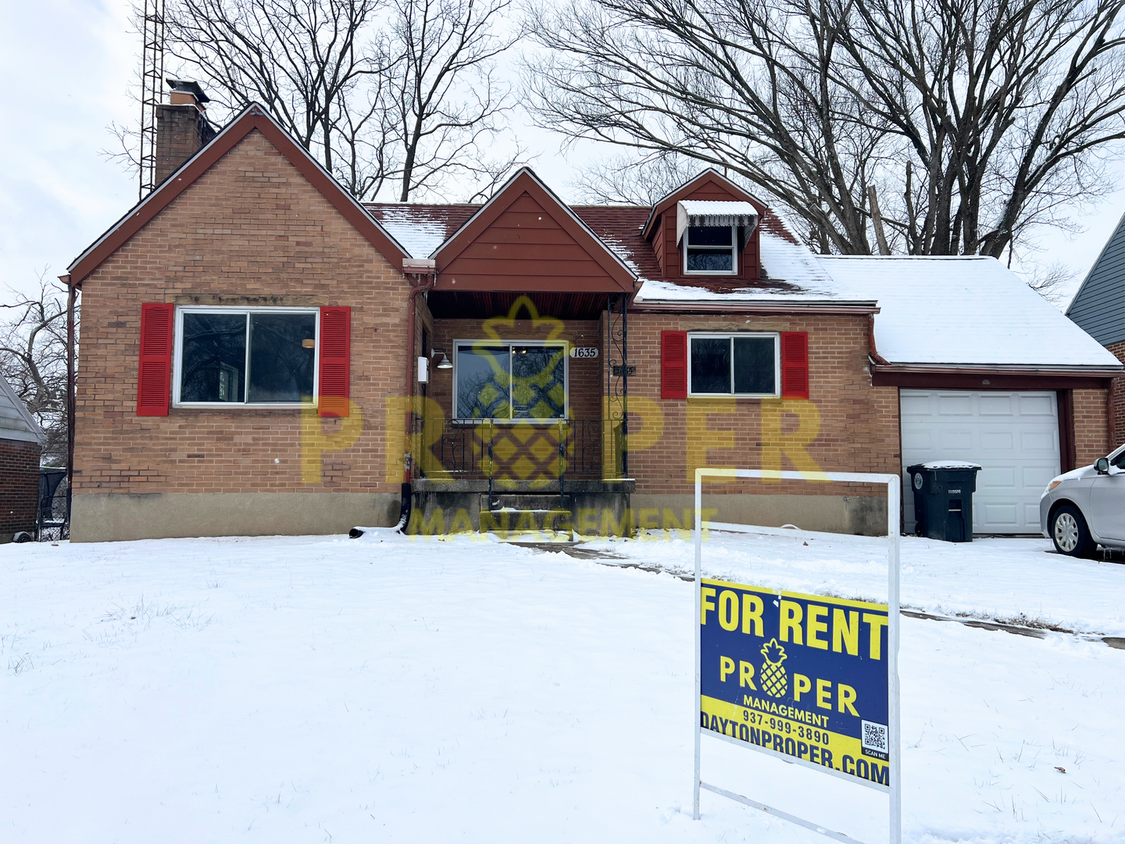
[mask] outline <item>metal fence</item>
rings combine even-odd
[[[65,469],[51,468],[41,468],[39,472],[39,494],[36,527],[36,538],[40,541],[56,541],[69,538],[68,486]]]

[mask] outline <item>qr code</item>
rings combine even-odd
[[[862,721],[862,747],[865,753],[871,751],[873,755],[881,755],[885,757],[888,751],[888,729],[886,725]]]

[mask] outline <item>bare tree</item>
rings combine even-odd
[[[580,169],[572,184],[584,201],[603,204],[618,204],[650,206],[697,174],[699,167],[697,162],[669,153],[657,152],[645,156],[640,160],[629,154],[613,156],[593,162]]]
[[[67,377],[66,315],[67,290],[59,283],[47,281],[45,272],[40,275],[38,295],[25,295],[10,289],[11,304],[0,304],[0,372],[38,421],[48,438],[43,450],[43,462],[65,465],[67,450]]]
[[[497,172],[507,173],[520,153],[492,161],[487,154],[503,127],[499,118],[510,106],[509,91],[494,80],[494,59],[510,47],[513,37],[495,34],[510,0],[172,0],[168,12],[169,51],[181,61],[184,73],[202,82],[220,110],[235,111],[254,101],[260,102],[359,199],[370,199],[392,190],[399,199],[455,185],[471,192],[478,181],[492,182]]]
[[[827,252],[870,254],[873,250],[869,189],[875,186],[890,246],[913,254],[1005,254],[1018,234],[1063,217],[1067,208],[1107,189],[1102,157],[1125,136],[1125,51],[1122,36],[1122,0],[589,0],[572,0],[564,9],[533,8],[529,24],[546,52],[527,62],[527,85],[541,123],[574,139],[590,138],[634,149],[640,156],[666,152],[726,168],[783,205],[804,225],[808,240]]]
[[[518,33],[497,34],[512,0],[391,0],[394,11],[392,21],[393,49],[401,52],[401,61],[387,80],[392,89],[403,152],[400,199],[405,202],[411,195],[431,188],[448,175],[466,176],[475,182],[483,179],[486,192],[507,176],[524,152],[517,146],[512,154],[495,159],[489,158],[488,147],[503,129],[502,118],[511,110],[510,87],[497,82],[494,60],[511,47]]]

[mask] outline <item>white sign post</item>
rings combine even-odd
[[[775,626],[767,633],[765,619],[771,612],[754,587],[702,580],[702,485],[704,478],[808,480],[802,472],[699,468],[695,475],[695,599],[693,617],[695,640],[695,710],[710,721],[705,725],[696,717],[693,817],[700,819],[700,789],[710,791],[840,841],[858,844],[854,838],[701,780],[701,749],[702,733],[777,756],[887,793],[889,798],[889,841],[901,844],[901,769],[898,666],[900,602],[899,594],[900,478],[898,474],[824,473],[818,479],[833,482],[886,485],[887,492],[888,601],[886,607],[792,593],[779,593],[783,616],[769,618]],[[800,706],[800,691],[809,689],[810,678],[795,672],[792,690],[782,666],[786,648],[797,654],[821,631],[827,631],[827,622],[812,621],[828,617],[828,605],[833,603],[834,623],[851,623],[847,638],[834,632],[832,649],[819,640],[806,659],[832,662],[841,714],[822,715]],[[704,692],[702,626],[711,614],[708,638],[727,636],[727,646],[734,648],[740,639],[755,646],[766,642],[755,686],[755,662],[731,656],[714,657],[715,665],[708,665],[708,697]],[[882,725],[862,720],[854,705],[866,684],[879,687],[858,671],[852,680],[853,665],[870,675],[873,658],[886,666],[885,735]],[[712,695],[729,682],[737,691],[752,690],[756,693],[717,701]],[[810,641],[787,637],[804,613]],[[869,659],[859,654],[860,616],[867,624]],[[881,655],[881,625],[886,618],[886,653]],[[832,685],[830,681],[817,679],[817,696]],[[737,618],[740,605],[744,616],[740,626]],[[780,623],[781,634],[770,637]],[[789,738],[790,732],[806,741]]]

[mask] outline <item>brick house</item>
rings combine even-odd
[[[0,375],[0,543],[9,542],[23,532],[35,537],[38,508],[40,455],[45,435],[33,416],[4,378]]]
[[[83,351],[79,361],[72,536],[77,541],[162,536],[338,532],[354,525],[394,525],[406,508],[423,529],[476,529],[521,519],[612,532],[690,521],[692,471],[702,465],[801,469],[813,481],[716,485],[712,505],[720,520],[872,533],[885,523],[885,503],[874,490],[815,483],[817,471],[898,472],[917,459],[972,458],[983,464],[977,531],[1036,532],[1038,494],[1052,474],[1103,454],[1107,446],[1107,386],[1121,364],[993,259],[828,258],[810,253],[766,205],[713,170],[701,174],[651,207],[567,206],[528,168],[520,171],[483,205],[358,204],[258,106],[250,106],[185,162],[165,161],[168,178],[71,264],[69,279],[83,294]]]
[[[1118,360],[1125,362],[1125,215],[1123,215],[1071,302],[1066,313],[1080,327],[1105,346]],[[1125,445],[1125,378],[1119,377],[1112,381],[1109,397],[1111,407],[1109,440],[1112,446]]]

